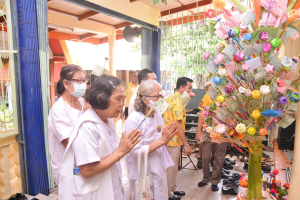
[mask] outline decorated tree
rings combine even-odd
[[[294,8],[295,2],[289,4],[282,2],[276,6],[271,6],[273,1],[255,1],[249,5],[244,5],[238,0],[227,2],[223,0],[213,0],[214,10],[207,11],[210,16],[209,22],[215,27],[211,30],[223,40],[219,45],[218,54],[212,57],[208,52],[202,56],[209,61],[205,68],[211,73],[213,85],[207,93],[215,102],[204,108],[205,121],[210,125],[206,128],[212,139],[220,138],[249,149],[248,186],[247,199],[262,199],[261,169],[262,143],[270,132],[270,127],[277,123],[281,127],[286,128],[296,119],[289,114],[296,111],[300,96],[298,92],[299,76],[297,69],[299,58],[279,57],[280,49],[287,39],[295,40],[299,35],[295,26],[299,16],[299,7]],[[234,16],[230,11],[231,7],[235,7],[238,11]],[[219,125],[214,126],[213,120]],[[221,15],[214,14],[223,11]],[[215,111],[217,115],[211,114]]]

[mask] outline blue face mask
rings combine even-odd
[[[86,83],[80,83],[82,84],[76,83],[72,83],[74,86],[74,91],[72,92],[69,90],[72,95],[78,98],[82,97],[85,93],[86,91]]]

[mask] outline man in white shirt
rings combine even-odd
[[[141,70],[138,74],[138,83],[139,85],[143,82],[147,80],[157,80],[157,77],[153,71],[149,69],[145,69]],[[137,87],[130,100],[128,108],[128,115],[130,115],[130,113],[134,111],[134,102],[136,98],[138,89],[138,87]]]

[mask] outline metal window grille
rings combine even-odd
[[[214,57],[215,52],[215,48],[220,42],[219,38],[210,34],[209,29],[209,23],[205,21],[205,12],[207,9],[211,9],[211,5],[200,7],[198,6],[194,9],[166,16],[160,18],[160,27],[162,31],[161,42],[161,60],[160,64],[161,68],[161,82],[163,89],[168,96],[172,94],[176,86],[176,82],[179,77],[185,76],[194,80],[194,88],[203,88],[208,79],[208,74],[205,69],[205,67],[208,61],[202,58],[203,53],[208,52]]]

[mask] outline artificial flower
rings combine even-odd
[[[105,57],[106,60],[110,60],[110,57],[106,56],[108,57]]]
[[[242,65],[242,70],[248,71],[251,67],[249,66],[251,65],[245,64]]]
[[[227,70],[224,68],[219,68],[218,73],[219,76],[225,76],[227,74]]]
[[[210,54],[208,53],[204,53],[202,57],[203,59],[207,60],[210,56]]]
[[[225,133],[227,126],[224,124],[219,124],[216,129],[216,132],[221,134],[224,133]]]
[[[244,138],[244,134],[242,133],[237,133],[237,139],[242,140]]]
[[[279,174],[279,170],[278,169],[274,169],[273,172],[276,176],[277,175]]]
[[[250,127],[247,131],[249,135],[253,136],[254,134],[255,136],[256,130],[254,127]]]
[[[271,44],[269,43],[265,43],[264,42],[263,47],[262,49],[264,53],[269,53],[271,50]]]
[[[294,55],[293,59],[295,62],[299,62],[300,61],[299,57],[295,56]]]
[[[254,110],[252,113],[252,117],[255,119],[257,119],[261,117],[261,114],[259,110]]]
[[[281,46],[282,42],[279,38],[274,38],[276,39],[271,40],[271,43],[272,47],[276,48],[280,46]]]
[[[216,110],[217,107],[216,102],[215,104],[214,102],[210,104],[209,107],[209,111],[213,111]]]
[[[227,32],[229,37],[231,38],[236,36],[236,31],[233,29],[229,29],[228,32]]]
[[[280,116],[280,112],[276,110],[268,109],[266,110],[261,112],[261,115],[265,116],[269,116],[274,117]]]
[[[246,97],[251,97],[252,93],[253,92],[249,89],[245,89],[244,94]]]
[[[205,110],[209,111],[207,110],[209,110],[209,106],[205,106],[204,109]]]
[[[284,66],[291,66],[292,64],[292,59],[289,58],[285,56],[281,58],[281,64]]]
[[[299,11],[295,9],[293,9],[289,11],[287,17],[288,20],[292,21],[296,20],[299,16]]]
[[[205,130],[209,125],[207,124],[203,124],[202,128]]]
[[[206,117],[208,117],[210,113],[209,112],[208,110],[204,110],[203,112],[203,116]]]
[[[243,61],[245,59],[245,55],[244,52],[240,51],[235,54],[238,61]]]
[[[220,85],[221,81],[221,78],[220,78],[216,76],[217,77],[213,77],[212,80],[212,82],[217,85]]]
[[[226,0],[213,0],[213,2],[212,2],[214,10],[218,12],[219,11],[223,11],[223,9],[225,9],[226,4]]]
[[[246,129],[245,124],[240,123],[238,124],[237,125],[235,129],[238,133],[244,133]]]
[[[268,182],[267,178],[264,177],[260,180],[263,182]]]
[[[300,100],[300,96],[298,92],[291,92],[288,96],[291,101],[295,103],[298,103]]]
[[[211,139],[217,139],[218,137],[218,133],[214,131],[213,130],[210,134]]]
[[[239,93],[244,93],[245,92],[245,88],[241,86],[238,88]]]
[[[266,95],[270,93],[270,89],[269,86],[265,85],[262,85],[260,88],[260,92],[262,95]]]
[[[216,65],[217,64],[222,63],[224,59],[224,55],[221,53],[216,56],[214,61]]]
[[[281,96],[280,98],[279,96],[278,103],[281,105],[286,105],[288,102],[288,98],[285,96]]]
[[[272,177],[276,176],[275,175],[272,171],[268,174]]]
[[[160,93],[159,91],[159,96],[162,96],[164,99],[165,95],[165,92],[161,91]]]
[[[274,68],[274,66],[269,64],[265,67],[266,72],[272,72]]]
[[[285,112],[281,109],[275,109],[281,114],[278,116],[283,116],[281,115]]]
[[[195,97],[195,94],[192,92],[189,93],[190,97]]]
[[[206,132],[211,133],[213,130],[214,129],[210,126],[209,125],[206,129]]]
[[[281,87],[278,87],[276,88],[278,93],[283,93],[284,91],[285,90]]]
[[[262,41],[266,41],[268,38],[268,33],[266,31],[262,31],[259,36],[259,39]]]
[[[220,107],[222,105],[218,102],[216,102],[217,107]]]
[[[225,102],[223,102],[223,106],[227,106],[227,103]]]
[[[286,82],[282,80],[278,80],[277,83],[279,87],[284,87],[285,83]]]
[[[245,41],[250,41],[252,37],[253,36],[249,33],[245,33],[243,37]]]
[[[284,186],[286,189],[289,189],[289,183],[285,183]]]
[[[232,129],[229,129],[228,134],[232,137],[234,137],[236,134],[236,130],[234,128],[230,128]]]
[[[227,84],[224,89],[225,93],[229,94],[229,95],[233,93],[234,91],[234,86],[231,84]]]
[[[220,104],[224,102],[225,99],[224,96],[220,95],[222,96],[218,96],[217,99],[218,103],[220,103]]]
[[[271,189],[270,192],[274,194],[277,192],[275,189]]]
[[[259,99],[260,97],[260,92],[258,90],[254,90],[252,93],[252,97],[255,99]]]

